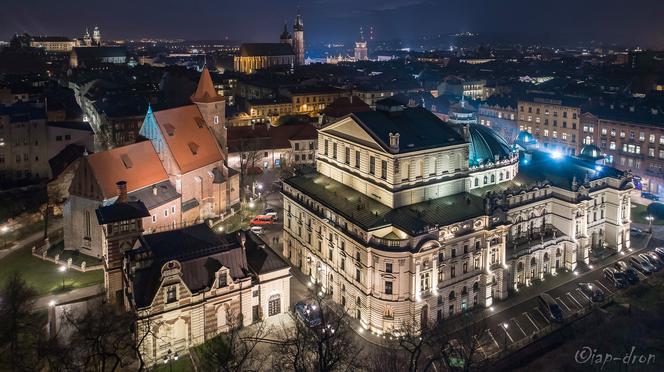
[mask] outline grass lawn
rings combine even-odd
[[[648,224],[648,222],[645,218],[649,215],[647,211],[647,207],[643,205],[639,204],[632,203],[632,208],[631,212],[632,222],[643,224]],[[653,225],[664,225],[664,220],[660,219],[655,219],[652,221]]]
[[[193,366],[190,358],[187,354],[179,357],[177,361],[172,361],[170,365],[162,363],[157,366],[152,370],[162,372],[171,372],[169,371],[178,372],[185,372],[194,371]]]
[[[14,271],[20,271],[27,283],[31,286],[41,295],[62,291],[62,280],[64,275],[65,281],[65,290],[84,287],[104,282],[102,270],[91,271],[83,273],[73,270],[69,270],[63,274],[58,269],[58,265],[32,256],[30,247],[26,247],[11,253],[4,258],[0,260],[0,265],[3,267],[0,271],[0,286],[4,287],[6,281]]]

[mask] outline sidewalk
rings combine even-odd
[[[43,235],[43,231],[38,231],[25,238],[13,243],[12,245],[8,245],[7,249],[0,249],[0,260],[12,252],[28,246],[34,245],[34,244],[42,239]],[[58,219],[53,223],[49,227],[49,234],[62,228],[62,219]]]
[[[71,290],[65,293],[59,294],[49,295],[41,297],[35,302],[34,307],[36,309],[47,308],[52,300],[56,304],[64,304],[73,302],[77,302],[82,300],[101,295],[104,290],[104,284],[97,284],[88,287],[80,288]]]

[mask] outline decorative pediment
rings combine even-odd
[[[341,136],[355,143],[361,143],[377,149],[388,150],[378,141],[359,123],[351,116],[328,125],[320,129],[319,132],[336,136]]]

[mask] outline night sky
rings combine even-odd
[[[306,1],[284,0],[184,0],[0,0],[0,40],[7,40],[16,32],[81,37],[86,26],[100,25],[104,38],[164,37],[190,39],[229,39],[247,41],[276,41],[285,20],[291,22],[300,4],[305,26],[305,39],[309,42],[349,41],[357,38],[360,26],[374,25],[377,39],[412,39],[425,35],[447,34],[468,31],[520,41],[531,42],[537,40],[554,43],[560,42],[598,40],[630,46],[639,45],[649,47],[664,48],[664,0],[388,0],[312,0]]]

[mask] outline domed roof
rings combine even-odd
[[[512,149],[505,139],[488,127],[478,124],[469,124],[470,141],[469,152],[469,165],[478,165],[488,161],[493,162],[507,158],[511,155]]]
[[[520,142],[527,144],[536,142],[536,140],[531,133],[530,133],[526,131],[522,131],[518,134],[517,139],[517,141]]]
[[[600,149],[596,146],[592,144],[586,144],[582,149],[580,153],[580,156],[593,159],[602,158],[603,156]]]

